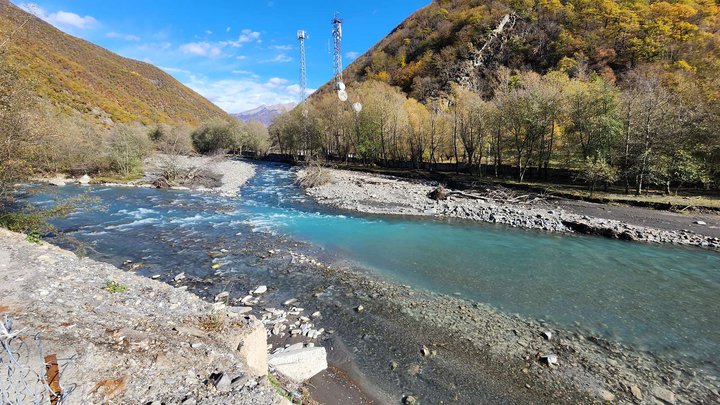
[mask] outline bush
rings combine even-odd
[[[191,137],[194,148],[200,153],[205,154],[212,154],[224,151],[236,151],[242,148],[243,131],[238,123],[231,123],[221,120],[214,120],[203,125],[192,133]]]
[[[332,175],[329,170],[316,163],[312,163],[310,167],[306,169],[305,175],[301,178],[298,179],[298,184],[304,188],[312,188],[321,186],[330,183],[333,179]]]
[[[150,141],[145,130],[140,125],[132,125],[118,124],[111,132],[109,140],[109,153],[113,170],[126,177],[135,174],[140,174],[142,170],[142,164],[144,157],[148,155],[151,149]]]

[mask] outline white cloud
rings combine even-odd
[[[207,98],[224,110],[230,113],[236,113],[250,110],[264,104],[268,105],[298,101],[299,93],[299,86],[295,84],[288,85],[288,80],[276,77],[264,82],[254,79],[230,79],[211,81],[204,78],[192,77],[190,82],[185,84]]]
[[[135,35],[129,34],[124,34],[116,32],[113,31],[106,34],[106,37],[110,38],[114,38],[121,39],[127,41],[140,41],[141,39],[140,37]]]
[[[289,51],[287,50],[292,50],[294,47],[291,45],[275,45],[271,46],[271,49]]]
[[[283,53],[277,54],[274,58],[260,61],[260,63],[287,63],[293,61],[293,58],[288,56]]]
[[[213,33],[213,31],[209,30],[205,30],[205,34],[208,35],[212,35]]]
[[[231,27],[227,27],[226,30],[227,33],[231,32]]]
[[[190,74],[192,73],[188,70],[179,68],[167,67],[159,66],[159,68],[169,73],[177,73]]]
[[[250,71],[246,70],[233,70],[232,72],[233,74],[244,75],[250,75],[254,74]]]
[[[261,32],[253,31],[249,29],[243,29],[237,40],[231,41],[224,41],[220,43],[226,46],[236,47],[241,47],[242,45],[247,43],[254,42],[261,43]]]
[[[359,52],[354,51],[350,51],[345,54],[345,58],[348,59],[352,60],[356,59],[359,55]]]
[[[93,16],[81,16],[75,13],[64,11],[59,11],[52,13],[48,13],[43,9],[31,3],[20,3],[19,7],[33,14],[58,28],[74,28],[82,30],[97,28],[101,24]]]
[[[194,42],[181,45],[179,48],[181,52],[187,55],[203,56],[210,57],[216,57],[220,56],[222,52],[220,46],[212,44],[208,42]]]

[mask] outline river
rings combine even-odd
[[[589,334],[603,336],[655,354],[686,362],[718,375],[720,341],[720,254],[708,250],[626,242],[593,237],[555,234],[459,221],[370,216],[336,210],[315,204],[294,183],[294,168],[280,164],[258,163],[256,176],[244,186],[238,199],[196,192],[100,186],[72,186],[37,190],[26,200],[38,206],[49,206],[61,199],[84,193],[99,200],[103,210],[82,210],[54,223],[58,229],[89,246],[88,255],[120,266],[126,259],[142,264],[141,275],[172,275],[182,272],[199,278],[212,273],[211,263],[220,264],[223,273],[246,279],[257,272],[252,256],[247,255],[247,242],[258,236],[290,238],[308,244],[320,259],[335,266],[349,267],[422,290],[456,295],[492,306],[499,310]],[[223,247],[231,253],[212,260],[207,252]]]

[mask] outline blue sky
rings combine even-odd
[[[344,1],[240,0],[226,1],[168,0],[126,0],[121,2],[90,0],[40,0],[34,2],[37,15],[64,31],[104,47],[123,56],[148,62],[160,67],[228,112],[235,113],[251,109],[260,105],[294,101],[299,100],[299,49],[296,37],[297,29],[305,29],[309,35],[306,45],[308,73],[308,88],[315,89],[332,78],[333,70],[329,46],[331,26],[330,21],[336,11],[344,21],[343,55],[345,65],[371,47],[416,10],[428,4],[431,0],[372,0]],[[16,4],[26,9],[31,2],[12,0]]]

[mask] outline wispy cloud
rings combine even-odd
[[[112,31],[112,32],[107,32],[106,37],[111,38],[121,39],[127,41],[140,41],[141,39],[140,37],[135,35],[129,34],[125,34]]]
[[[274,45],[270,47],[272,48],[271,49],[288,51],[293,49],[295,48],[291,45]]]
[[[208,42],[190,42],[192,43],[187,43],[180,46],[179,49],[183,54],[189,55],[209,57],[219,57],[222,53],[221,46],[216,45]]]
[[[283,53],[281,53],[270,59],[262,60],[261,59],[260,63],[285,63],[292,62],[293,58],[288,56]]]
[[[247,43],[255,42],[259,43],[263,41],[261,41],[261,33],[250,29],[243,29],[237,40],[232,40],[220,42],[225,46],[229,46],[237,48]]]
[[[167,67],[159,66],[159,68],[169,73],[181,73],[189,75],[192,73],[188,70],[179,68]]]
[[[269,105],[281,103],[297,102],[300,90],[298,84],[292,84],[286,79],[278,77],[272,78],[264,82],[252,78],[244,79],[233,79],[214,81],[196,77],[192,77],[190,82],[185,84],[204,96],[224,110],[231,113],[236,113],[246,111],[262,105]]]
[[[350,51],[345,54],[345,58],[348,59],[353,60],[357,58],[360,55],[359,52],[354,51]]]
[[[96,28],[101,25],[98,20],[91,16],[81,16],[75,13],[64,11],[59,11],[51,13],[46,12],[45,10],[31,3],[22,3],[18,6],[26,11],[30,12],[47,22],[61,29],[73,28],[83,30]]]

